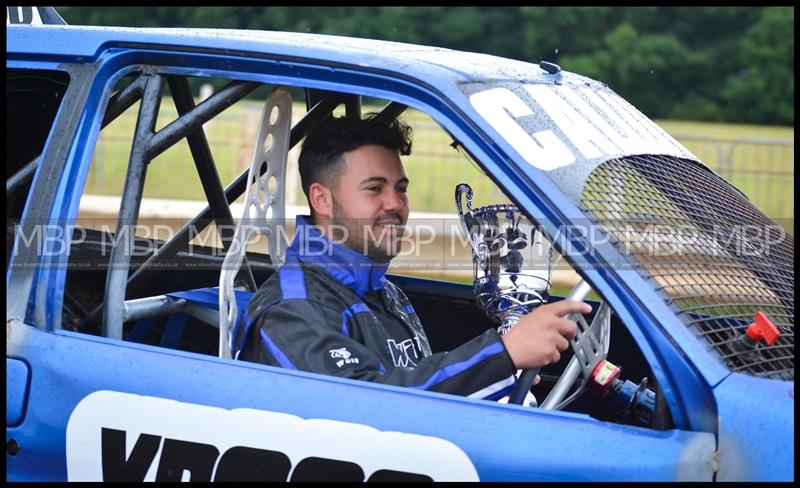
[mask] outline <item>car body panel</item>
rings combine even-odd
[[[157,419],[169,413],[163,402],[143,403],[141,408],[149,407],[136,426],[130,426],[132,411],[137,411],[135,395],[151,398],[171,399],[177,416],[202,404],[223,409],[252,409],[289,414],[302,419],[323,419],[369,426],[383,432],[401,432],[447,440],[465,453],[481,480],[627,480],[712,479],[714,435],[676,430],[662,432],[600,422],[585,415],[532,409],[383,385],[359,382],[259,365],[246,364],[61,331],[48,333],[21,324],[13,326],[7,349],[8,356],[32,358],[29,409],[22,424],[6,433],[22,445],[19,455],[9,458],[9,473],[18,473],[21,479],[67,479],[67,451],[99,461],[104,452],[77,452],[92,445],[76,436],[69,440],[65,428],[80,403],[98,391],[112,392],[134,404],[112,408],[108,402],[97,402],[111,410],[92,413],[99,427],[120,430],[127,425],[130,438],[140,433],[167,436],[166,427]],[[197,413],[196,436],[180,440],[207,443],[203,414]],[[304,456],[324,455],[326,450],[315,446],[315,436],[309,432]],[[520,465],[549,465],[545,472],[516,471]],[[244,434],[238,438],[240,445],[257,447],[256,438]],[[608,458],[630,459],[634,457],[646,462],[620,464]],[[134,370],[131,374],[107,375],[108,370],[121,371],[124,367]],[[45,452],[54,462],[43,465],[40,458]],[[496,439],[489,450],[485,444],[488,439]],[[82,361],[68,360],[78,353]],[[356,452],[350,460],[361,463]],[[37,454],[29,459],[25,452]]]
[[[783,407],[794,402],[794,383],[761,378],[739,373],[733,373],[713,389],[719,407],[720,427],[718,436],[719,448],[726,455],[720,457],[719,471],[716,477],[717,481],[729,481],[747,479],[759,479],[767,481],[787,481],[789,477],[785,470],[786,463],[794,459],[794,442],[784,443],[778,440],[794,432],[795,416],[794,410]]]

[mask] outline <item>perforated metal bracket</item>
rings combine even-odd
[[[234,280],[240,269],[248,245],[253,238],[263,235],[267,237],[269,254],[275,267],[283,264],[286,243],[279,231],[285,220],[285,191],[286,169],[291,128],[292,101],[288,90],[277,86],[269,96],[263,108],[246,187],[243,214],[237,226],[232,243],[224,259],[219,284],[220,335],[219,346],[219,357],[228,358],[232,357],[232,333],[238,319],[239,313],[234,290]]]

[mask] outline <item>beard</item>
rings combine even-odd
[[[404,230],[405,222],[399,213],[393,212],[380,215],[375,220],[351,218],[344,209],[335,199],[333,203],[331,220],[334,226],[330,234],[335,241],[343,244],[349,248],[365,255],[379,263],[388,263],[399,253],[402,235]]]

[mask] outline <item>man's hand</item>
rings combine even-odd
[[[583,302],[567,300],[557,302],[540,306],[532,312],[521,317],[518,323],[506,334],[501,338],[515,366],[519,369],[537,368],[559,361],[562,352],[569,348],[569,341],[577,334],[577,327],[576,322],[563,318],[574,313],[586,314],[591,312],[591,306]]]

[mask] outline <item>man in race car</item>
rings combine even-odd
[[[565,317],[573,313],[589,313],[592,308],[586,303],[566,300],[541,306],[525,316],[503,337],[492,328],[449,352],[432,353],[422,324],[405,294],[384,276],[391,259],[397,255],[409,211],[406,189],[409,183],[399,156],[411,154],[411,128],[398,120],[384,121],[374,115],[361,119],[328,117],[306,136],[299,159],[301,181],[312,215],[297,217],[294,239],[286,252],[286,263],[260,287],[249,304],[249,323],[235,332],[233,357],[288,368],[487,399],[503,398],[515,387],[517,369],[537,368],[557,361],[577,331],[576,324]]]

